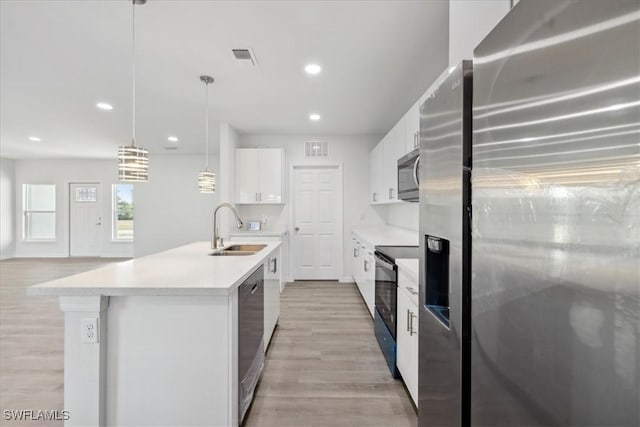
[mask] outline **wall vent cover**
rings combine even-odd
[[[232,49],[232,53],[240,65],[254,67],[258,64],[256,58],[251,48],[238,48],[236,49]]]
[[[328,157],[328,142],[324,141],[310,141],[305,143],[305,157]]]

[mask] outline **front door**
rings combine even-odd
[[[102,224],[103,223],[101,198],[102,198],[100,183],[71,183],[70,189],[70,256],[75,257],[101,256]]]
[[[319,167],[293,167],[293,184],[294,192],[292,225],[294,273],[294,280],[336,280],[340,278],[342,263],[342,180],[341,169],[337,166]]]

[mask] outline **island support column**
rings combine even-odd
[[[65,426],[106,426],[106,365],[107,309],[109,302],[109,296],[61,296],[59,302],[65,317],[64,383],[64,408],[69,414],[69,419],[65,421]],[[95,336],[90,333],[94,328],[95,324]]]

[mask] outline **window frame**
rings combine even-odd
[[[23,195],[22,202],[22,240],[25,242],[57,242],[57,185],[52,183],[23,183],[22,188]],[[34,186],[47,186],[53,188],[53,192],[54,210],[42,210],[28,209],[30,194],[30,187]],[[53,237],[47,238],[37,238],[31,237],[32,230],[31,227],[31,221],[29,218],[30,214],[53,214]]]

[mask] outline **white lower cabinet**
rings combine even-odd
[[[396,335],[397,353],[397,366],[401,374],[407,388],[416,406],[419,404],[417,400],[418,394],[418,309],[417,293],[418,285],[414,283],[399,270],[398,278],[397,299],[397,331]]]
[[[267,349],[274,331],[278,323],[280,310],[280,248],[278,248],[268,257],[264,264],[264,347],[265,353]]]
[[[375,264],[373,252],[373,248],[366,243],[358,235],[352,234],[352,247],[353,251],[352,258],[352,271],[354,280],[361,295],[372,317],[374,312],[375,282]]]

